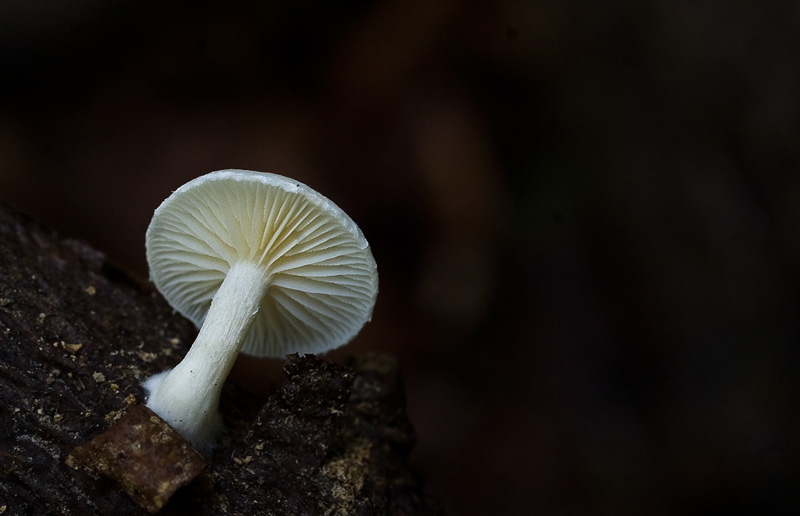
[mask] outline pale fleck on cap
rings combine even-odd
[[[146,247],[151,279],[173,308],[200,327],[216,293],[231,266],[238,262],[249,262],[263,268],[268,278],[268,286],[255,319],[241,349],[243,353],[260,357],[281,357],[291,353],[321,353],[345,344],[354,337],[371,317],[378,289],[377,267],[368,243],[355,222],[330,200],[300,182],[276,174],[239,170],[222,170],[198,177],[179,188],[157,208],[146,234]]]

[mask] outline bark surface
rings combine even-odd
[[[118,515],[147,513],[114,481],[71,468],[65,461],[72,451],[108,429],[131,406],[143,401],[142,379],[177,364],[196,335],[193,325],[176,314],[152,287],[108,263],[103,254],[78,241],[63,239],[46,227],[0,204],[0,459],[0,514]],[[222,410],[226,425],[220,448],[208,460],[208,467],[189,485],[180,489],[158,514],[304,514],[311,515],[390,514],[445,514],[440,504],[426,495],[409,468],[408,459],[415,437],[406,414],[402,383],[395,360],[390,355],[370,354],[353,358],[347,366],[310,356],[289,358],[285,365],[286,379],[267,399],[256,399],[228,381],[223,391]]]

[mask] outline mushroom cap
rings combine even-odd
[[[212,299],[233,263],[247,261],[259,265],[269,277],[267,291],[240,352],[260,357],[281,357],[291,353],[323,353],[350,341],[371,318],[378,288],[377,268],[368,243],[355,222],[330,200],[298,181],[276,174],[239,170],[223,170],[201,176],[180,187],[157,208],[146,234],[146,249],[151,279],[173,308],[201,327]]]

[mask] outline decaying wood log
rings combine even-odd
[[[196,332],[192,325],[174,312],[151,286],[110,265],[102,254],[81,242],[63,239],[46,227],[0,204],[0,514],[119,515],[146,514],[115,481],[74,469],[66,464],[69,453],[109,428],[127,409],[143,400],[142,380],[175,364],[183,357]],[[354,358],[345,366],[310,356],[289,358],[285,365],[286,379],[266,400],[249,395],[230,382],[226,383],[221,406],[227,429],[216,452],[208,458],[208,466],[193,482],[179,490],[158,514],[327,514],[444,514],[441,505],[426,495],[407,465],[415,435],[404,411],[404,394],[396,363],[391,356],[371,354]]]

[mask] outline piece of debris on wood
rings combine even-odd
[[[151,513],[158,512],[178,489],[192,481],[206,466],[206,462],[183,437],[144,405],[134,405],[108,430],[94,438],[90,443],[75,448],[67,459],[67,464],[75,469],[82,468],[88,470],[93,476],[104,475],[118,482],[121,486],[136,503]]]

